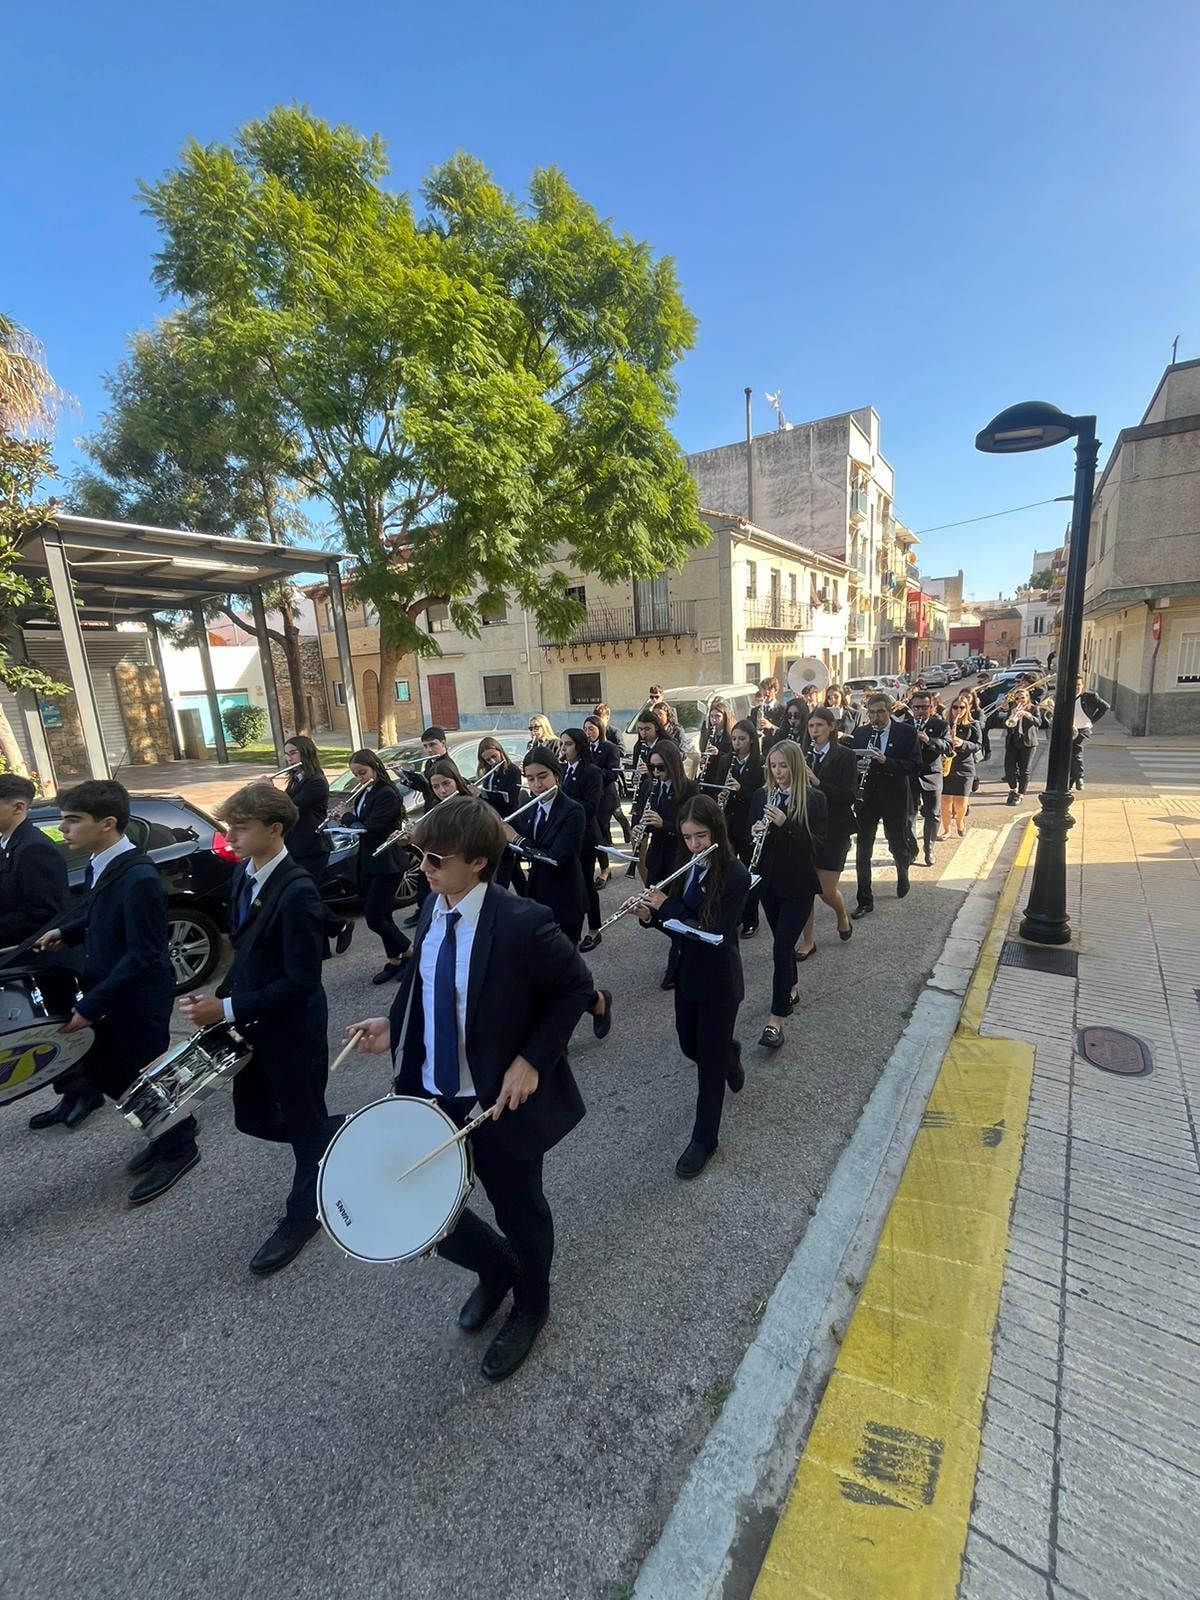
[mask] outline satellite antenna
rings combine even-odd
[[[774,393],[766,393],[765,397],[768,402],[777,413],[779,431],[791,431],[793,425],[787,421],[782,408],[781,397],[781,390]]]

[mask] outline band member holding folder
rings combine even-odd
[[[510,759],[502,744],[492,736],[486,736],[480,740],[477,753],[478,794],[504,819],[517,804],[521,783],[521,769]]]
[[[548,1317],[555,1227],[543,1187],[543,1159],[582,1119],[585,1109],[567,1057],[568,1041],[593,989],[588,969],[545,907],[497,889],[491,880],[505,849],[507,831],[492,809],[481,801],[454,797],[421,819],[413,833],[431,889],[417,933],[416,955],[392,1006],[390,1019],[374,1018],[350,1026],[363,1052],[394,1054],[396,1092],[434,1100],[462,1128],[476,1103],[494,1114],[472,1137],[473,1167],[495,1214],[496,1228],[467,1208],[436,1253],[478,1275],[478,1283],[459,1311],[458,1326],[469,1334],[483,1329],[511,1292],[513,1308],[483,1357],[481,1374],[493,1383],[511,1376],[527,1357]]]
[[[715,844],[716,848],[704,861],[696,860],[685,879],[668,893],[648,888],[638,920],[670,933],[677,1038],[683,1055],[696,1064],[698,1083],[696,1109],[691,1140],[676,1164],[676,1175],[684,1180],[698,1176],[716,1149],[726,1086],[736,1094],[744,1084],[740,1045],[734,1038],[737,1013],[745,992],[737,934],[749,885],[749,873],[733,851],[719,805],[705,795],[687,800],[677,813],[683,860],[699,856]],[[716,943],[663,926],[674,921],[720,941]]]
[[[184,1016],[196,1028],[231,1022],[253,1048],[252,1060],[233,1078],[234,1120],[238,1130],[253,1137],[291,1145],[296,1166],[283,1217],[249,1263],[251,1272],[263,1277],[288,1265],[318,1231],[316,1187],[319,1162],[338,1123],[326,1110],[327,1054],[327,1004],[322,982],[324,912],[312,877],[288,854],[284,833],[295,825],[296,807],[270,783],[256,783],[233,794],[222,807],[229,842],[243,864],[232,879],[230,925],[234,962],[214,995],[190,994],[180,1003]]]

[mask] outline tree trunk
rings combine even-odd
[[[379,655],[379,686],[378,690],[379,716],[378,742],[380,747],[398,743],[394,683],[398,675],[399,663],[404,652],[400,647],[386,643],[381,625],[381,637]]]
[[[284,627],[284,649],[288,672],[295,732],[310,735],[312,731],[309,720],[307,697],[304,690],[304,679],[300,632],[295,620],[295,614],[291,605],[285,602],[279,607]]]
[[[0,705],[0,752],[8,772],[27,777],[31,776],[27,765],[3,705]],[[49,780],[49,774],[38,774],[43,783]]]

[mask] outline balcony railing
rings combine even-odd
[[[852,489],[850,493],[850,504],[849,508],[850,520],[854,523],[863,523],[868,517],[868,496],[866,490],[858,489]]]
[[[584,622],[566,639],[553,639],[539,632],[539,647],[546,649],[562,646],[602,644],[632,641],[641,638],[693,636],[696,632],[694,601],[671,600],[627,607],[589,606]]]
[[[746,601],[744,613],[745,626],[747,634],[760,631],[796,633],[810,630],[812,625],[812,605],[790,600],[769,598],[764,600]]]

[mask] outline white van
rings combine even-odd
[[[729,707],[734,722],[748,719],[758,688],[757,684],[723,685],[693,685],[678,687],[663,686],[663,698],[672,709],[684,733],[684,754],[696,752],[699,734],[711,700],[722,698]],[[624,730],[623,741],[626,756],[631,755],[637,743],[637,720],[636,716]]]

